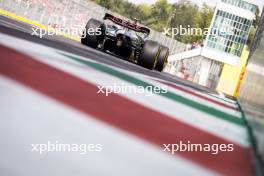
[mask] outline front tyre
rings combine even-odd
[[[85,27],[85,29],[82,35],[81,42],[83,44],[89,46],[93,48],[97,48],[99,43],[103,40],[104,35],[106,27],[105,27],[104,23],[98,20],[91,18],[87,23]]]
[[[164,46],[159,47],[161,48],[161,50],[158,58],[157,61],[155,68],[155,70],[162,72],[161,71],[163,70],[167,63],[169,54],[169,48]]]
[[[144,44],[143,48],[138,59],[138,65],[139,65],[146,68],[151,70],[155,68],[157,60],[159,56],[160,52],[160,45],[156,42],[151,40],[147,40]]]

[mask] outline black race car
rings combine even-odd
[[[150,29],[138,25],[136,20],[133,22],[127,21],[107,13],[106,13],[103,20],[109,20],[113,22],[113,24],[107,24],[101,21],[91,18],[86,25],[81,40],[82,44],[86,45],[93,48],[100,49],[104,51],[118,56],[138,64],[139,65],[149,69],[154,69],[160,71],[162,71],[166,64],[168,59],[169,51],[168,47],[163,46],[155,41],[150,40],[146,40],[150,33]]]

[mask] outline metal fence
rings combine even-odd
[[[264,72],[264,61],[263,57],[264,45],[264,8],[261,19],[257,33],[254,40],[252,48],[250,52],[250,56],[249,61],[243,82],[242,81],[241,89],[239,93],[239,100],[246,116],[247,124],[249,128],[254,148],[255,148],[256,164],[255,175],[259,176],[264,174],[264,135],[263,137],[264,131]]]
[[[20,16],[25,17],[29,19],[37,22],[41,24],[49,26],[54,27],[66,28],[70,30],[74,28],[78,28],[83,29],[85,25],[90,18],[93,18],[101,20],[106,12],[113,13],[106,9],[88,0],[0,0],[0,8],[8,11]],[[151,30],[150,39],[157,41],[161,44],[166,46],[170,48],[171,54],[179,53],[185,50],[186,45],[171,38],[165,36],[157,31]],[[114,13],[116,15],[122,18],[126,18],[119,15]]]
[[[262,108],[262,109],[264,113],[264,90],[263,92],[264,86],[264,61],[263,57],[264,43],[264,12],[263,12],[257,33],[254,40],[252,48],[251,48],[249,61],[243,82],[239,95],[240,100],[245,103],[249,104],[253,104]],[[264,116],[263,114],[263,118],[264,120]]]

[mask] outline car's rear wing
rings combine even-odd
[[[140,26],[135,23],[132,23],[128,21],[122,19],[114,16],[110,14],[106,13],[103,19],[105,20],[109,20],[113,22],[114,23],[127,28],[135,31],[138,32],[144,33],[148,35],[150,34],[150,29],[146,28],[147,27]]]

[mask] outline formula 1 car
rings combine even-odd
[[[151,40],[146,40],[150,33],[150,29],[138,25],[136,20],[133,22],[127,21],[107,13],[106,13],[103,20],[109,20],[113,22],[111,24],[107,24],[101,21],[91,18],[87,23],[81,39],[81,43],[87,46],[98,49],[113,54],[122,58],[133,62],[139,65],[148,69],[162,71],[166,64],[168,59],[169,51],[168,47],[163,46],[155,41]]]

